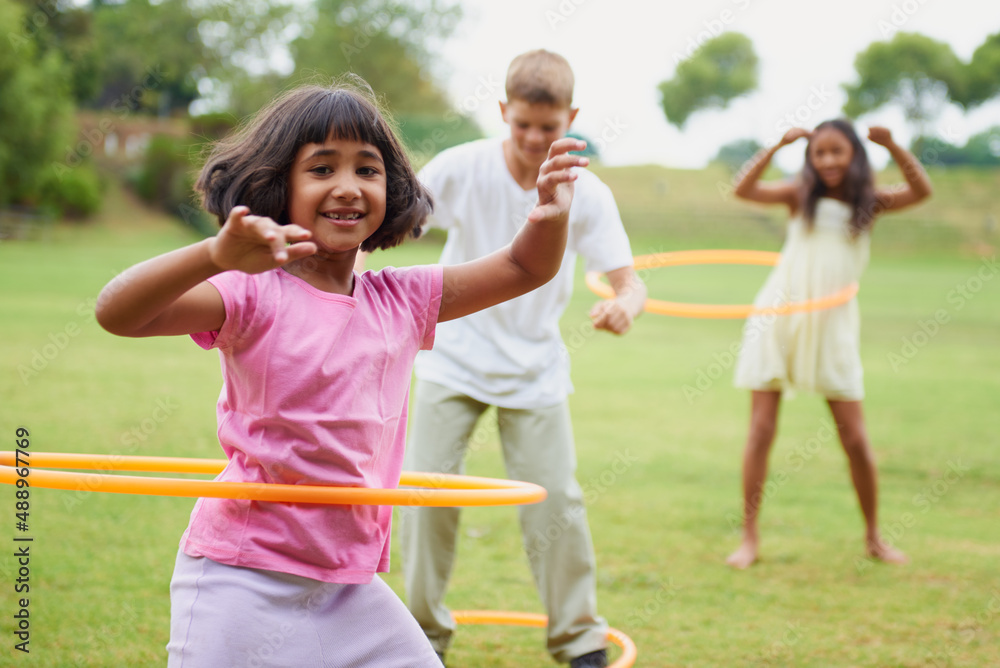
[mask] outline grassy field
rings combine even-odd
[[[600,610],[613,626],[627,632],[639,646],[638,666],[1000,666],[1000,281],[989,215],[997,215],[997,173],[933,174],[938,195],[930,204],[879,223],[861,293],[867,419],[880,464],[882,530],[913,558],[907,567],[886,567],[863,558],[862,525],[839,444],[827,436],[827,412],[818,398],[804,395],[784,404],[762,524],[764,558],[748,572],[732,572],[722,562],[738,542],[739,466],[748,408],[747,393],[731,388],[732,354],[741,323],[644,316],[623,340],[591,331],[585,313],[594,299],[581,282],[562,322],[577,389],[571,399],[580,465],[598,560]],[[11,450],[17,426],[31,430],[31,450],[217,457],[214,408],[220,385],[217,356],[184,339],[125,340],[104,333],[92,319],[92,302],[107,280],[130,264],[194,240],[185,230],[113,193],[100,219],[86,225],[59,225],[42,240],[0,243],[0,369],[0,433]],[[168,584],[177,545],[193,500],[35,489],[30,496],[30,655],[14,651],[17,571],[14,489],[0,489],[8,542],[0,551],[0,666],[163,666],[168,630]],[[740,247],[776,250],[781,244],[781,218],[772,212],[736,204],[724,195],[725,173],[632,168],[598,170],[619,198],[636,254],[685,248]],[[448,601],[453,608],[541,611],[521,547],[514,509],[484,508],[464,511],[459,559]],[[687,267],[648,273],[651,295],[665,299],[716,302],[750,301],[766,272],[754,267]],[[453,668],[550,666],[538,629],[464,627],[448,659]],[[433,237],[372,258],[372,264],[433,262],[440,242]],[[502,462],[493,433],[467,460],[471,474],[503,477]],[[402,593],[398,555],[387,581]]]

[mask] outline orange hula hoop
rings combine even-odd
[[[647,298],[644,310],[651,313],[689,318],[733,319],[762,315],[785,315],[793,313],[823,310],[847,303],[858,293],[859,285],[854,282],[828,296],[783,304],[772,307],[756,307],[752,305],[719,305],[673,302]],[[698,250],[667,252],[634,257],[634,268],[638,270],[660,267],[709,264],[737,264],[773,266],[778,263],[780,253],[763,251],[722,249],[724,250]],[[598,296],[608,299],[615,297],[613,289],[600,280],[601,272],[586,272],[586,284]]]
[[[509,625],[542,628],[547,627],[547,616],[543,614],[505,611],[468,610],[464,611],[451,611],[452,616],[457,625]],[[609,641],[618,646],[622,651],[622,655],[607,668],[630,668],[634,663],[637,657],[637,648],[631,638],[621,631],[610,627],[607,636]]]
[[[186,497],[228,498],[269,502],[356,505],[399,505],[444,507],[519,505],[541,502],[547,495],[545,488],[526,482],[451,474],[402,472],[399,485],[419,487],[415,489],[390,489],[258,483],[116,475],[105,473],[87,473],[45,470],[45,467],[108,471],[141,471],[145,472],[218,474],[229,463],[223,459],[211,459],[32,452],[27,455],[28,471],[26,478],[31,487],[82,491]],[[16,456],[13,451],[0,452],[0,483],[14,485],[21,477],[15,467]]]

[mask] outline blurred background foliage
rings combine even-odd
[[[40,211],[46,215],[82,219],[98,210],[108,178],[127,184],[144,199],[209,234],[214,228],[193,198],[191,183],[204,149],[284,89],[303,82],[327,83],[349,71],[366,79],[392,113],[404,141],[418,166],[444,148],[483,136],[476,122],[449,99],[434,64],[441,47],[463,19],[458,0],[0,0],[0,23],[9,46],[0,52],[0,210]],[[842,85],[848,97],[842,112],[852,119],[890,104],[901,107],[914,128],[916,155],[936,165],[996,166],[1000,161],[1000,125],[970,139],[965,146],[953,146],[924,131],[948,103],[968,111],[1000,94],[1000,32],[988,37],[965,63],[946,44],[916,33],[897,32],[888,40],[873,43],[855,58],[856,81]],[[666,121],[681,129],[690,117],[711,108],[721,108],[758,88],[758,57],[748,36],[727,31],[699,45],[676,65],[674,76],[658,85]],[[716,160],[733,173],[761,145],[749,137],[720,147]]]
[[[84,4],[55,0],[0,0],[0,22],[11,48],[0,49],[0,206],[43,210],[52,215],[86,217],[100,206],[103,179],[116,178],[130,184],[143,199],[172,211],[197,227],[204,225],[191,194],[192,175],[206,143],[218,139],[282,90],[302,82],[327,83],[348,71],[363,76],[379,94],[415,158],[427,158],[445,148],[483,135],[473,119],[453,107],[429,68],[436,46],[449,36],[462,16],[458,4],[441,0],[298,0],[278,3],[259,0],[93,0]]]

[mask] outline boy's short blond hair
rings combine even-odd
[[[511,63],[508,70],[505,87],[508,102],[518,99],[531,104],[549,104],[554,106],[568,108],[572,106],[574,76],[568,61],[560,55],[541,49],[518,55]]]

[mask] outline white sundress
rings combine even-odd
[[[864,397],[863,374],[860,357],[860,319],[856,296],[845,304],[825,310],[776,315],[753,316],[747,319],[734,375],[734,386],[754,390],[779,390],[791,395],[796,391],[815,392],[833,400],[860,400]],[[827,198],[818,200],[812,230],[799,214],[790,220],[779,263],[774,267],[754,301],[756,307],[769,307],[828,296],[859,280],[869,260],[870,236],[868,231],[853,237],[849,223],[853,209],[843,201]]]

